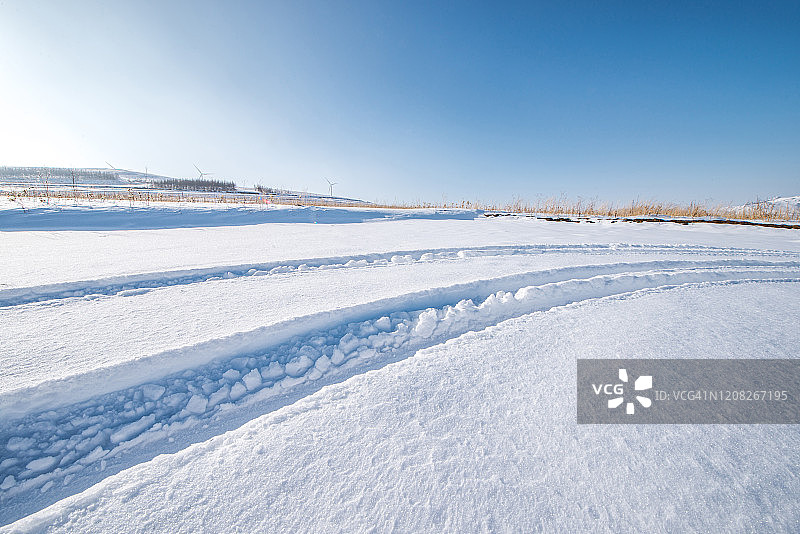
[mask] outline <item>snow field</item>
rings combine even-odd
[[[204,228],[204,211],[180,208],[147,223],[142,212],[115,207],[88,215],[81,209],[52,209],[29,219],[15,215],[13,231],[0,232],[0,512],[1,531],[154,530],[158,531],[503,530],[709,530],[792,530],[797,523],[797,431],[792,427],[627,429],[576,426],[574,419],[574,359],[580,357],[796,357],[800,269],[800,242],[790,230],[709,225],[551,223],[522,218],[474,219],[433,212],[418,220],[389,219],[353,224],[362,214],[305,210],[298,218],[320,215],[326,224],[272,222],[263,225],[247,210],[219,211]],[[74,231],[30,231],[76,218]],[[0,229],[11,220],[0,212]]]
[[[75,231],[30,231],[23,227],[7,232],[2,231],[5,215],[0,211],[0,250],[9,252],[0,255],[1,289],[14,289],[155,273],[274,263],[278,265],[301,259],[351,257],[404,251],[530,245],[618,246],[694,246],[800,252],[800,244],[785,230],[764,228],[743,232],[735,226],[725,225],[686,226],[667,223],[614,223],[599,221],[595,224],[554,223],[524,218],[478,218],[474,220],[412,220],[322,225],[277,223],[223,227],[195,227],[154,230]],[[69,225],[70,213],[62,213],[62,223]],[[184,209],[191,218],[192,207]]]
[[[45,387],[40,403],[46,410],[4,423],[0,430],[0,442],[5,442],[9,453],[0,465],[0,501],[60,479],[65,483],[88,465],[142,443],[162,439],[176,431],[235,407],[281,395],[307,382],[341,380],[376,362],[388,363],[407,357],[419,350],[514,317],[575,302],[651,288],[712,282],[800,280],[800,265],[796,262],[770,262],[741,260],[663,261],[586,266],[512,276],[504,279],[455,286],[318,315],[275,326],[266,337],[263,332],[240,335],[238,339],[212,342],[210,347],[195,347],[190,351],[212,357],[207,363],[160,379],[157,383],[148,383],[122,389],[67,406],[52,404],[54,397],[62,402],[70,394]],[[6,414],[37,405],[37,390],[5,395]],[[113,374],[140,379],[146,374],[125,364],[116,369],[102,369],[106,384],[114,384]],[[446,300],[457,303],[409,311],[389,310]],[[342,324],[330,323],[384,311],[389,314]],[[87,390],[97,394],[96,376],[83,377]],[[496,286],[513,282],[520,288],[515,291],[496,290]],[[489,293],[477,303],[463,296]],[[296,334],[282,342],[276,334]],[[537,280],[540,285],[523,285],[529,280]],[[235,357],[222,357],[227,348]],[[75,395],[75,379],[68,384]],[[164,372],[163,361],[154,370]],[[253,349],[264,342],[269,348]],[[589,277],[572,278],[578,272]],[[141,367],[142,360],[130,363]]]

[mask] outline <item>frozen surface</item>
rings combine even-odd
[[[139,201],[136,206],[112,201],[102,201],[91,207],[70,205],[69,201],[59,200],[44,204],[33,199],[20,199],[14,204],[7,201],[0,204],[0,229],[5,231],[56,230],[98,230],[159,229],[253,225],[269,223],[342,224],[378,220],[426,219],[433,220],[456,219],[472,219],[481,213],[475,210],[435,209],[406,210],[371,208],[327,208],[311,206],[241,205],[197,203],[176,204],[163,203],[145,206]]]
[[[319,210],[330,224],[236,222],[243,210],[206,207],[176,216],[207,227],[146,229],[138,212],[117,207],[106,210],[135,230],[32,231],[17,214],[15,231],[0,232],[0,523],[25,532],[55,527],[64,531],[129,530],[244,531],[409,530],[717,530],[795,530],[798,524],[797,428],[790,426],[577,427],[573,414],[576,357],[796,357],[800,316],[800,232],[783,229],[660,223],[570,223],[425,212],[362,222],[339,220],[341,210]],[[53,220],[85,219],[87,208],[50,212]]]

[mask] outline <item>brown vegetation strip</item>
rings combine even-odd
[[[800,224],[778,223],[755,221],[724,219],[695,219],[691,220],[673,219],[649,218],[624,218],[620,220],[627,222],[669,222],[682,224],[699,223],[727,224],[736,225],[756,226],[773,228],[796,229],[800,229]]]
[[[778,223],[730,219],[682,219],[651,217],[639,217],[635,218],[616,218],[606,219],[613,223],[617,221],[639,223],[645,222],[672,223],[687,225],[697,223],[726,224],[788,229],[800,229],[800,224]],[[597,222],[584,217],[576,219],[565,217],[560,217],[538,216],[513,213],[485,213],[484,217],[496,217],[518,215],[516,216],[534,217],[539,220],[544,220],[554,222],[572,222],[576,223],[583,222],[592,223]]]
[[[251,205],[277,204],[281,205],[408,209],[424,208],[443,209],[469,209],[482,210],[487,217],[511,215],[527,216],[557,222],[594,222],[588,218],[634,222],[671,222],[679,224],[700,223],[733,224],[792,229],[800,229],[800,209],[789,205],[777,206],[763,200],[741,207],[710,207],[695,203],[684,206],[665,203],[639,201],[623,206],[578,202],[571,203],[562,199],[528,204],[518,201],[504,206],[483,204],[476,202],[435,203],[421,202],[410,204],[386,203],[374,203],[342,198],[306,197],[289,198],[269,193],[265,194],[222,193],[207,195],[179,191],[169,192],[134,189],[123,191],[42,190],[36,186],[21,190],[11,191],[0,191],[0,195],[12,198],[31,198],[43,201],[52,198],[84,200],[108,200],[128,202],[166,202],[217,203]]]

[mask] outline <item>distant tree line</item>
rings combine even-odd
[[[154,188],[175,190],[217,192],[236,192],[236,182],[210,179],[167,179],[165,180],[157,180],[152,182]]]

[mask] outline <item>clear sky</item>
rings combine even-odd
[[[339,182],[334,193],[381,201],[530,200],[563,195],[575,199],[740,202],[766,196],[800,194],[800,2],[583,2],[287,1],[283,2],[73,1],[0,0],[0,165],[114,166],[181,177],[196,175],[193,164],[224,179],[319,192],[327,191],[326,177]]]

